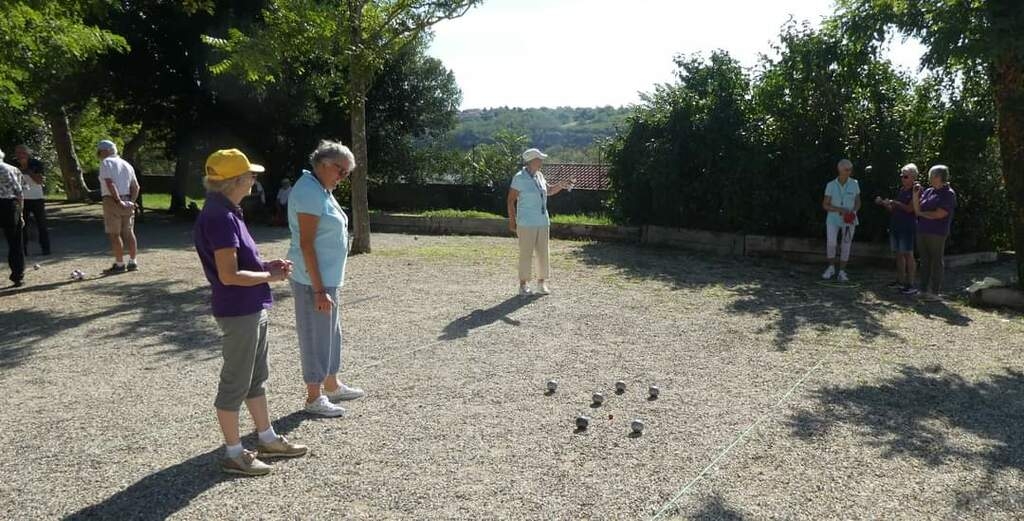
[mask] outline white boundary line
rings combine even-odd
[[[684,486],[651,517],[651,521],[663,518],[692,487],[706,475],[754,430],[770,416],[801,386],[803,382],[829,358],[834,354],[839,345],[836,345],[798,379],[777,402],[745,429],[690,481]]]

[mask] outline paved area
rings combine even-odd
[[[275,286],[269,400],[277,431],[312,447],[309,457],[275,464],[273,475],[253,480],[224,477],[215,468],[221,445],[211,407],[220,365],[218,329],[208,312],[208,292],[190,241],[190,225],[153,217],[139,226],[143,251],[140,273],[104,278],[95,275],[108,264],[96,207],[60,206],[55,215],[55,255],[29,274],[27,288],[0,290],[0,411],[6,441],[0,447],[0,517],[12,519],[467,519],[767,519],[1012,519],[1022,511],[1024,476],[1024,322],[1019,316],[969,308],[957,302],[923,305],[886,290],[887,272],[852,269],[859,288],[832,288],[817,284],[818,267],[581,242],[553,242],[554,295],[526,300],[513,297],[515,248],[511,238],[376,236],[374,254],[352,257],[343,302],[344,379],[369,391],[342,420],[315,419],[299,413],[304,396],[288,285]],[[258,228],[255,233],[267,257],[284,256],[288,239],[282,229]],[[1011,267],[1002,264],[952,272],[956,284]],[[584,412],[594,419],[588,432],[574,432],[573,417]],[[630,438],[629,421],[644,418],[646,433]],[[601,408],[588,405],[595,389],[610,395]],[[663,389],[659,400],[648,401],[645,389],[654,382]],[[549,377],[562,383],[554,395],[543,394]],[[611,392],[618,378],[630,384],[623,396]],[[82,283],[68,278],[76,267],[89,275]]]

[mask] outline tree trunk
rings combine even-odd
[[[134,167],[138,176],[142,176],[142,168],[138,161],[138,154],[146,139],[146,133],[145,129],[140,129],[125,145],[121,156]]]
[[[189,140],[183,136],[179,136],[177,144],[175,148],[176,160],[174,175],[174,180],[169,211],[172,213],[180,213],[184,211],[186,207],[186,196],[191,165],[191,148],[189,145]]]
[[[998,126],[998,132],[1003,174],[1012,212],[1014,243],[1017,261],[1018,283],[1024,289],[1024,56],[1010,50],[998,57],[995,64],[993,78]]]
[[[354,235],[352,245],[352,253],[371,253],[371,236],[369,220],[367,147],[366,136],[365,105],[365,87],[366,81],[356,73],[351,80],[352,88],[350,93],[351,99],[349,108],[352,140],[352,150],[356,160],[356,166],[351,175],[351,200],[354,223]]]
[[[54,145],[58,158],[67,200],[71,202],[82,202],[88,200],[88,191],[83,176],[80,164],[76,154],[67,114],[64,108],[61,106],[51,111],[47,115],[51,129]]]
[[[367,151],[365,107],[366,96],[369,86],[369,72],[366,64],[362,62],[359,56],[355,56],[350,66],[349,105],[352,149],[356,162],[356,166],[351,175],[351,200],[354,226],[354,234],[352,242],[351,254],[371,253],[371,236],[369,220]],[[348,5],[348,25],[352,48],[362,49],[362,14],[365,0],[349,0]]]

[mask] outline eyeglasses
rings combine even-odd
[[[903,179],[909,179],[913,177],[911,175],[903,174],[899,177]]]

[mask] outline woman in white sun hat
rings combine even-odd
[[[520,285],[519,294],[524,296],[533,294],[527,283],[532,279],[533,257],[536,253],[538,267],[537,278],[537,292],[541,294],[549,294],[549,289],[546,283],[549,273],[549,241],[550,223],[547,205],[547,198],[571,187],[572,180],[549,187],[540,169],[547,155],[534,147],[523,153],[522,157],[525,167],[513,176],[507,199],[510,230],[517,235],[519,246],[519,259],[518,268]]]

